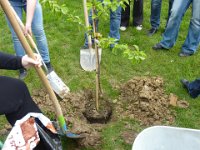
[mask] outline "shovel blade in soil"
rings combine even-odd
[[[92,71],[96,69],[96,59],[95,52],[92,48],[92,50],[88,49],[81,49],[80,52],[80,64],[82,68],[86,71]],[[99,61],[100,63],[101,54],[102,50],[100,48],[99,50]]]
[[[86,136],[76,134],[69,132],[65,134],[67,135],[66,136],[71,139],[81,139],[85,137]]]

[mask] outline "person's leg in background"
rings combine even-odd
[[[110,10],[110,30],[109,37],[114,38],[115,40],[115,44],[111,44],[110,46],[111,50],[120,39],[120,31],[119,33],[121,18],[121,8],[120,6],[115,10],[117,11],[112,12],[114,11]]]
[[[174,3],[171,10],[171,14],[166,28],[164,33],[163,34],[161,42],[153,46],[153,49],[156,50],[169,49],[173,47],[176,41],[178,34],[180,26],[180,24],[184,15],[186,11],[190,5],[191,4],[191,0],[174,0]]]
[[[92,33],[93,31],[93,20],[92,15],[93,17],[92,12],[92,11],[91,9],[88,16],[90,27],[91,25],[92,29],[90,32]],[[85,41],[83,46],[82,49],[88,49],[88,38],[86,33],[84,34],[85,38]],[[98,29],[99,19],[98,18],[95,19],[96,30],[98,33]],[[94,43],[94,39],[92,39],[92,43]]]
[[[142,30],[143,16],[143,0],[134,0],[133,9],[133,26],[135,26],[137,30]]]
[[[199,45],[200,33],[200,1],[198,0],[191,0],[192,2],[192,19],[191,17],[190,22],[188,34],[186,39],[182,47],[182,50],[180,54],[178,55],[183,56],[189,56],[195,53]]]
[[[167,21],[165,26],[165,30],[166,28],[171,14],[171,9],[173,5],[174,0],[169,0],[169,4],[168,11]]]
[[[150,18],[151,28],[148,32],[148,36],[151,36],[156,33],[158,29],[160,24],[160,20],[161,8],[162,0],[151,0],[151,14]]]
[[[15,124],[16,120],[18,120],[22,118],[27,114],[30,112],[36,112],[41,113],[40,109],[38,107],[34,102],[31,97],[27,87],[25,83],[23,81],[16,79],[8,77],[0,77],[0,93],[1,91],[0,98],[0,104],[1,102],[0,109],[0,115],[5,114],[6,117],[8,121],[12,126]]]
[[[120,29],[121,31],[125,31],[128,26],[129,26],[130,14],[130,0],[129,1],[128,5],[126,2],[125,4],[126,6],[124,10],[122,7],[121,14],[121,24],[120,27],[121,25]]]
[[[41,4],[37,1],[37,2],[34,15],[32,22],[32,31],[37,43],[37,45],[43,60],[45,63],[48,69],[48,73],[49,72],[53,71],[53,69],[50,63],[49,50],[47,40],[44,29],[43,24],[43,16]]]
[[[174,0],[169,0],[168,15],[167,21],[168,21],[171,14],[171,10]]]
[[[22,46],[20,41],[17,36],[11,24],[10,23],[10,22],[7,17],[6,17],[8,25],[10,29],[12,35],[12,39],[14,46],[15,51],[17,56],[24,56],[25,54],[25,52]],[[19,1],[9,1],[12,6],[18,15],[20,19],[22,19],[23,9],[25,6],[26,5]],[[24,79],[27,74],[26,70],[24,69],[20,69],[19,72],[19,79]]]
[[[189,94],[192,98],[195,98],[199,96],[200,94],[200,78],[195,80],[191,82],[187,81],[189,80],[183,79],[182,78],[181,82],[184,88],[186,88]]]

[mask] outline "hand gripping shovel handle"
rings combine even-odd
[[[47,67],[43,60],[44,59],[41,59],[42,61],[43,66],[45,71],[46,71],[48,80],[50,81],[50,84],[54,91],[62,98],[64,97],[64,93],[67,93],[69,91],[69,87],[67,87],[64,83],[57,75],[54,71],[50,73],[49,72]],[[41,55],[31,35],[29,34],[28,33],[27,38],[30,43],[33,49],[34,48],[36,50],[37,54],[39,54],[41,58]],[[23,23],[11,5],[10,4],[11,8],[11,9],[17,20],[21,28],[22,29],[26,28],[25,27]]]
[[[41,55],[32,37],[29,33],[28,33],[27,37],[31,45],[36,51],[40,56],[41,58]],[[17,21],[19,24],[21,28],[22,29],[26,28],[25,27],[23,23],[15,11],[11,5],[10,6],[10,7],[17,20]],[[42,58],[41,60],[43,65],[46,72],[48,72],[47,66],[46,65],[43,60]]]
[[[87,0],[83,0],[84,14],[85,20],[85,24],[88,31],[89,28],[89,20],[88,15],[87,4]],[[89,49],[92,50],[92,45],[91,34],[90,36],[88,32],[87,31],[88,45]]]
[[[35,67],[35,69],[40,78],[40,79],[45,87],[49,95],[51,100],[52,100],[56,113],[56,115],[63,133],[65,133],[66,136],[70,138],[78,138],[81,136],[71,133],[72,132],[68,132],[67,126],[62,112],[60,105],[58,102],[57,98],[50,85],[41,67]],[[18,37],[21,42],[21,43],[29,57],[35,59],[34,54],[24,35],[22,30],[21,30],[20,26],[17,21],[14,14],[13,13],[8,0],[0,0],[0,4],[2,8],[7,16],[14,30]]]

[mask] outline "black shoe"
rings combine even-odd
[[[157,50],[167,50],[159,43],[158,43],[152,47],[152,49]]]
[[[180,52],[179,55],[181,57],[187,57],[193,55],[193,54],[186,53],[184,52]]]
[[[148,36],[151,36],[156,33],[158,29],[155,28],[151,28],[148,32]]]
[[[83,49],[89,49],[89,47],[85,45],[84,45],[80,48]]]
[[[26,69],[20,69],[19,72],[19,79],[22,80],[27,76],[27,72]]]
[[[182,83],[183,87],[187,89],[188,91],[189,83],[191,82],[187,81],[189,80],[183,79],[179,81]]]
[[[48,73],[52,72],[54,70],[53,67],[52,67],[50,62],[46,63],[45,63],[47,67],[48,71]]]

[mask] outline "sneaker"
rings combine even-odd
[[[52,72],[54,70],[53,67],[52,67],[50,62],[46,63],[45,63],[47,67],[48,71],[48,73]]]
[[[153,28],[151,28],[148,32],[148,36],[150,36],[154,35],[157,31],[159,29]]]
[[[140,31],[140,29],[141,31],[143,26],[142,25],[138,25],[137,27],[136,25],[136,30]]]
[[[179,55],[181,57],[187,57],[193,55],[193,54],[182,52],[180,52]]]
[[[183,87],[189,91],[189,86],[190,82],[189,81],[185,79],[181,79],[180,82],[182,83]]]
[[[152,49],[157,50],[167,50],[167,49],[163,47],[160,43],[155,44],[152,48]]]
[[[125,26],[121,26],[120,29],[121,31],[125,31],[127,28]]]
[[[17,77],[21,80],[22,80],[27,76],[27,72],[26,69],[19,69],[19,77]]]

